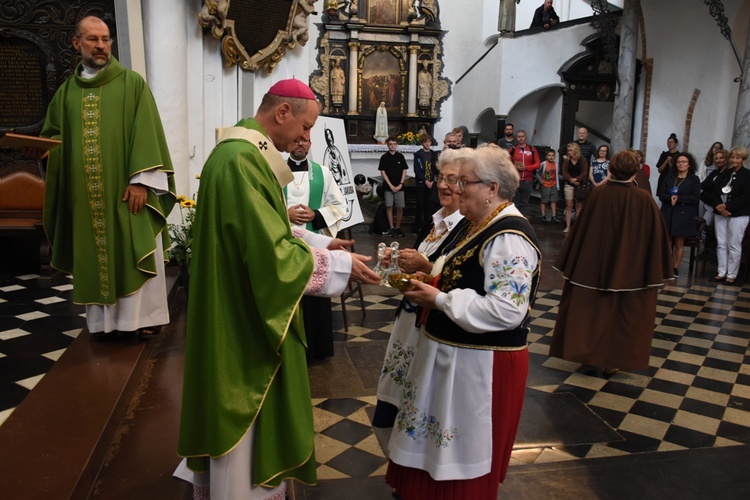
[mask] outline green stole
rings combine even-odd
[[[309,180],[309,184],[308,207],[314,211],[319,210],[322,202],[324,183],[321,166],[311,160],[307,160],[308,164]],[[306,229],[310,231],[315,231],[312,226],[312,222],[308,222],[306,225]],[[285,199],[288,198],[287,189],[287,185],[283,188]]]

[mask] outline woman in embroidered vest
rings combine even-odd
[[[530,307],[538,284],[541,256],[532,227],[511,202],[519,182],[518,174],[507,152],[493,144],[476,150],[462,149],[456,161],[459,165],[457,188],[460,211],[469,222],[446,247],[441,270],[437,260],[431,274],[438,275],[432,286],[411,280],[416,289],[403,293],[408,300],[423,307],[426,312],[415,354],[404,383],[404,389],[389,446],[390,460],[386,480],[403,500],[430,499],[495,499],[506,472],[521,413],[528,367],[527,337]]]
[[[458,166],[455,161],[460,152],[449,149],[441,153],[438,164],[437,184],[441,209],[432,216],[433,222],[432,227],[425,225],[418,235],[415,245],[416,250],[407,248],[400,251],[399,264],[402,271],[408,273],[422,272],[432,274],[433,262],[440,256],[444,246],[450,241],[449,233],[454,235],[468,223],[459,210],[459,197],[457,192]],[[377,393],[377,404],[373,419],[373,427],[393,427],[402,393],[404,380],[415,351],[421,328],[417,324],[418,315],[416,306],[404,298],[397,311],[382,368]]]

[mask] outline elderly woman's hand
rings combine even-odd
[[[434,308],[435,304],[436,298],[440,292],[440,290],[428,284],[426,284],[416,280],[410,280],[410,283],[416,287],[412,290],[403,292],[405,297],[412,303],[425,307]]]
[[[408,248],[401,250],[399,256],[399,267],[406,273],[415,273],[420,271],[429,274],[432,269],[432,265],[425,256],[416,250]]]

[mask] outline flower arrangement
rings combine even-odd
[[[179,204],[181,222],[178,224],[169,224],[168,229],[172,240],[172,244],[169,249],[168,254],[170,259],[175,261],[180,267],[189,266],[192,255],[193,227],[195,215],[197,192],[191,200],[184,195],[179,195],[176,199]],[[196,179],[200,179],[200,175],[196,175]]]
[[[420,134],[410,131],[401,134],[397,136],[397,140],[398,144],[405,145],[417,145],[421,144],[421,138]]]

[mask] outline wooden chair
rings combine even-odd
[[[684,246],[690,248],[689,265],[689,275],[693,275],[694,270],[698,271],[695,262],[696,258],[701,255],[702,239],[702,234],[706,226],[706,222],[704,218],[700,217],[695,217],[697,229],[697,237],[685,238]],[[706,259],[704,255],[703,261],[702,259],[700,274],[702,275],[705,270],[705,263]]]
[[[0,237],[18,238],[23,237],[38,237],[40,241],[40,248],[39,252],[41,268],[40,275],[44,277],[51,277],[52,271],[50,264],[50,248],[43,227],[43,211],[45,183],[41,176],[26,164],[20,163],[13,163],[2,167],[0,174]]]

